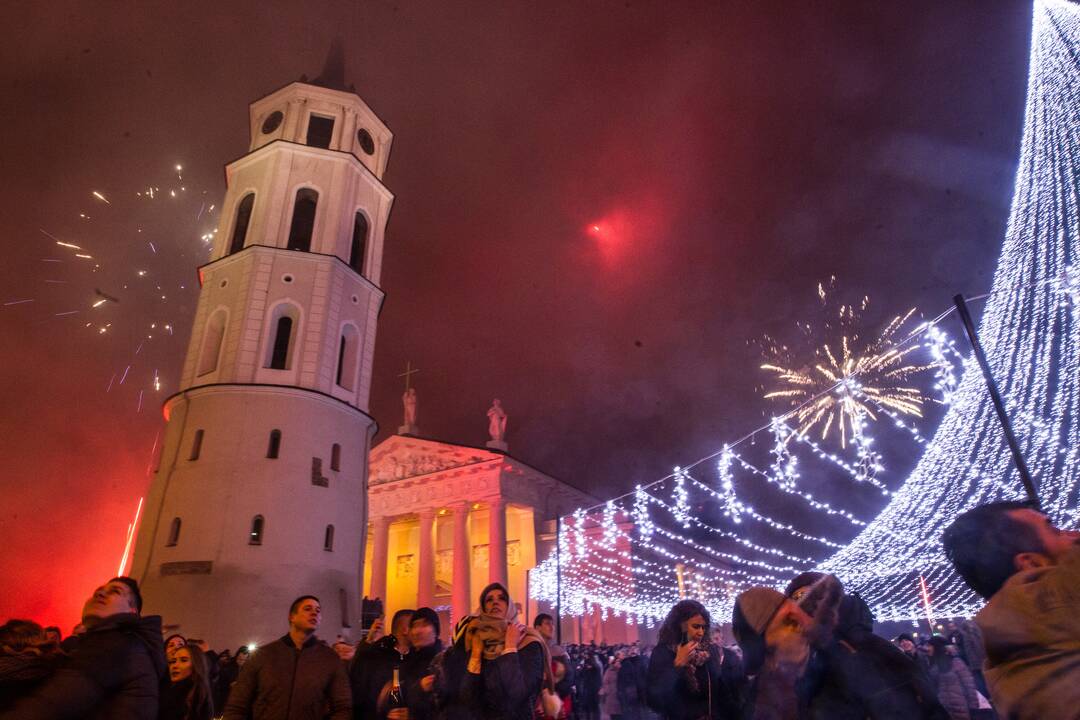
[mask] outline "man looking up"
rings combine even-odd
[[[970,588],[988,601],[974,619],[982,632],[987,655],[984,669],[994,705],[1002,717],[1018,720],[1060,720],[1077,718],[1080,700],[1080,533],[1057,529],[1044,514],[1020,502],[997,502],[974,508],[960,515],[944,533],[943,542],[946,554]]]
[[[308,595],[297,598],[291,605],[288,616],[289,632],[277,641],[259,648],[244,665],[226,701],[224,720],[298,720],[310,718],[330,718],[334,720],[349,720],[351,707],[351,695],[344,667],[336,653],[318,640],[315,634],[321,619],[321,608],[318,598]]]
[[[128,577],[116,577],[97,588],[84,606],[82,621],[85,631],[69,648],[69,655],[54,674],[0,717],[24,720],[77,717],[108,718],[112,720],[153,720],[157,715],[159,686],[165,675],[165,659],[160,616],[141,617],[142,598],[136,581]]]

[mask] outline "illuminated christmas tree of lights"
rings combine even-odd
[[[843,391],[884,418],[923,453],[918,464],[904,482],[887,484],[863,412],[850,418],[855,457],[836,452],[798,431],[797,410],[654,483],[563,519],[559,549],[532,571],[530,588],[534,598],[561,603],[564,614],[610,613],[652,625],[681,597],[697,597],[721,617],[729,616],[734,595],[751,584],[782,586],[797,572],[814,567],[836,573],[872,605],[878,620],[919,619],[931,609],[940,617],[968,615],[981,604],[952,572],[938,542],[944,527],[965,508],[992,500],[1024,497],[978,366],[963,360],[937,317],[894,346],[906,356],[918,342],[935,370],[936,389],[949,409],[932,439],[863,389],[857,378],[844,378]],[[1075,525],[1078,497],[1078,382],[1077,325],[1080,320],[1080,263],[1077,259],[1077,179],[1080,73],[1080,7],[1064,0],[1039,0],[1035,5],[1024,133],[1009,223],[993,287],[983,311],[980,334],[1047,510],[1056,522]],[[753,506],[741,493],[750,482],[779,493],[799,518],[823,517],[834,535],[785,522]],[[844,505],[859,493],[875,493],[889,502],[874,518],[863,518]],[[803,479],[830,473],[831,502],[815,496]],[[696,512],[706,502],[718,507],[720,519],[712,521]],[[773,439],[755,452],[753,439],[760,432]]]
[[[1080,7],[1064,0],[1041,0],[1035,4],[1024,132],[1010,219],[991,294],[984,309],[979,332],[991,366],[1006,401],[1046,511],[1058,522],[1073,524],[1078,502],[1078,374],[1077,320],[1071,307],[1070,291],[1080,248],[1076,182],[1080,174]],[[821,565],[856,586],[882,619],[914,618],[920,613],[919,574],[924,575],[936,613],[942,616],[969,614],[981,605],[952,572],[939,544],[943,528],[966,508],[992,500],[1023,499],[1023,493],[979,369],[970,362],[952,398],[952,404],[917,466],[886,508],[852,543]]]

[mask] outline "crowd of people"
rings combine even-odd
[[[1020,503],[993,503],[965,512],[946,530],[942,546],[959,574],[987,603],[977,615],[919,643],[911,634],[889,640],[874,633],[871,609],[833,575],[801,573],[784,588],[752,587],[737,596],[730,627],[736,642],[723,645],[717,623],[701,603],[687,599],[674,604],[660,628],[655,646],[557,645],[554,618],[541,613],[528,628],[518,620],[519,607],[501,583],[484,588],[475,612],[457,621],[444,648],[439,616],[432,608],[398,611],[385,629],[381,618],[358,644],[320,641],[321,606],[317,597],[302,594],[287,608],[287,633],[259,649],[212,652],[202,640],[162,634],[161,617],[144,615],[139,587],[132,578],[114,577],[93,592],[71,637],[22,619],[0,626],[0,720],[83,718],[189,720],[536,720],[819,720],[926,718],[936,720],[1077,720],[1080,716],[1080,533],[1058,529],[1041,513]]]

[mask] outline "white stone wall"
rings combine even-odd
[[[311,592],[322,599],[324,625],[321,635],[331,638],[343,629],[339,592],[345,590],[352,619],[359,618],[361,550],[366,523],[367,456],[374,423],[370,417],[339,401],[295,388],[203,387],[174,397],[167,406],[170,421],[160,466],[153,483],[132,572],[142,582],[146,613],[162,614],[165,623],[185,635],[206,639],[217,648],[253,641],[264,642],[285,633],[287,604],[296,596]],[[209,574],[167,574],[181,563],[211,563]],[[248,544],[252,520],[259,513],[266,519],[262,545]],[[328,488],[312,484],[312,457],[322,457],[322,475],[328,479]],[[271,430],[282,431],[279,458],[266,458]],[[172,518],[181,518],[180,538],[175,546],[167,546]],[[193,437],[198,429],[204,430],[200,456],[190,460]],[[331,470],[331,444],[342,445],[340,471]],[[335,525],[333,552],[323,550],[325,527]]]

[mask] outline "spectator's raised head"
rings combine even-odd
[[[248,646],[241,646],[237,651],[234,660],[238,667],[242,667],[248,659],[250,655],[250,650]]]
[[[812,618],[795,602],[772,588],[753,587],[737,596],[733,617],[732,631],[742,652],[747,672],[754,675],[768,658],[777,665],[795,666],[804,662],[809,652],[809,644],[806,634],[813,623]]]
[[[412,615],[409,627],[409,643],[413,649],[425,648],[434,645],[440,634],[440,622],[437,614],[431,607],[421,607]]]
[[[500,583],[495,582],[490,584],[482,590],[480,597],[480,609],[482,613],[507,619],[511,619],[510,614],[510,598],[508,590]]]
[[[142,601],[137,584],[133,579],[124,577],[117,577],[96,589],[83,610],[84,620],[88,617],[101,619],[120,614],[137,614],[141,613]]]
[[[947,556],[967,584],[983,598],[990,599],[1011,576],[1020,571],[1056,565],[1064,554],[1078,542],[1080,534],[1056,528],[1044,514],[1021,502],[998,502],[976,507],[960,515],[945,531],[942,542]]]
[[[550,640],[554,637],[555,631],[553,617],[546,613],[539,613],[534,620],[533,626],[545,639]]]
[[[289,620],[290,628],[306,634],[314,633],[318,629],[321,619],[321,605],[319,599],[312,595],[305,595],[294,600],[290,607],[289,614]]]
[[[914,640],[909,634],[903,633],[898,636],[895,640],[896,643],[899,648],[906,653],[910,654],[914,653],[916,648]]]

